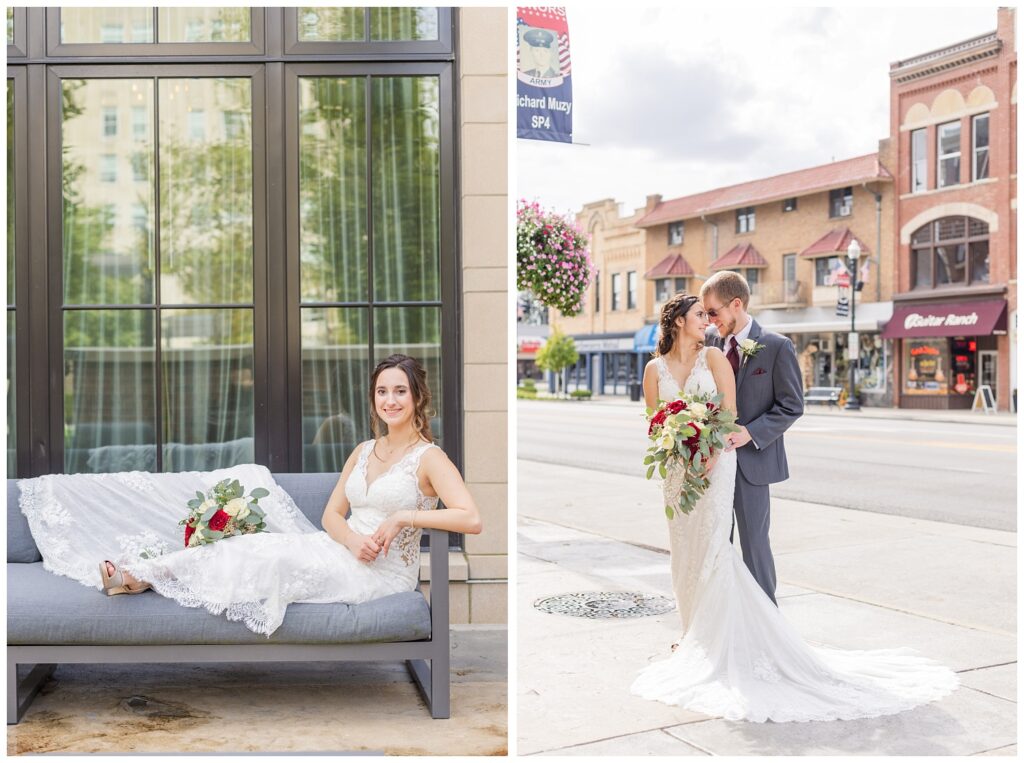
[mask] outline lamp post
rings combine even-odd
[[[849,371],[849,389],[846,404],[844,409],[850,411],[859,411],[860,407],[855,388],[855,370],[859,360],[859,337],[855,328],[855,315],[856,289],[858,273],[858,263],[861,253],[860,243],[854,237],[849,244],[847,252],[850,277],[850,307],[851,327],[847,343],[847,348]]]

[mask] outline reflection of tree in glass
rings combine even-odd
[[[300,130],[299,163],[301,292],[304,299],[310,301],[364,301],[366,297],[366,195],[365,80],[361,78],[301,78],[300,83]]]
[[[7,299],[8,305],[14,305],[14,272],[15,230],[14,147],[15,130],[14,123],[14,88],[13,81],[8,78],[7,85],[7,226]],[[8,8],[9,14],[12,9]]]
[[[161,81],[160,186],[161,301],[165,303],[222,304],[252,304],[253,294],[252,147],[250,121],[250,79]],[[172,92],[182,82],[218,105],[206,113],[222,116],[220,125],[205,127],[200,137],[179,128],[191,106],[187,92],[174,103]],[[245,341],[244,327],[233,319],[230,335],[217,340]]]
[[[62,147],[63,243],[63,284],[66,304],[138,304],[152,301],[152,272],[147,241],[134,249],[144,254],[126,262],[101,256],[109,250],[114,227],[113,213],[108,205],[86,203],[84,188],[86,168],[77,158],[77,148],[66,143]],[[80,311],[67,316],[65,347],[138,346],[144,336],[152,336],[152,318],[140,323],[135,315],[122,311]],[[85,113],[80,92],[87,84],[85,80],[64,80],[62,91],[62,116],[65,135],[70,123]],[[111,321],[115,322],[116,328],[111,332]]]
[[[391,77],[375,79],[373,83],[373,215],[375,296],[378,301],[433,300],[439,299],[439,174],[438,79],[431,77]]]

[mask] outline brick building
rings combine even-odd
[[[851,319],[835,314],[839,296],[849,297],[849,289],[841,286],[846,250],[855,237],[865,253],[860,278],[865,286],[857,296],[856,324],[861,336],[861,360],[858,381],[867,404],[891,405],[890,346],[880,339],[879,324],[891,316],[892,232],[892,177],[877,153],[669,200],[650,195],[645,208],[628,217],[619,217],[615,203],[607,200],[586,205],[577,219],[593,234],[592,255],[601,275],[583,315],[560,321],[565,331],[574,335],[583,356],[570,378],[582,386],[612,394],[626,392],[624,383],[634,372],[638,377],[655,344],[657,316],[664,301],[678,291],[698,292],[703,281],[717,270],[741,271],[752,286],[751,313],[766,327],[792,337],[803,366],[805,385],[842,385],[847,373],[846,343]],[[881,152],[888,152],[888,141],[882,141]]]
[[[884,334],[896,342],[896,404],[908,408],[970,408],[980,385],[990,386],[999,410],[1015,409],[1016,381],[1016,81],[1015,10],[999,9],[996,31],[891,64],[891,138],[897,198],[894,207],[894,315]]]

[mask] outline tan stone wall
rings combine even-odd
[[[507,622],[508,496],[507,486],[508,346],[507,338],[509,245],[508,156],[508,12],[506,8],[460,8],[458,14],[457,62],[459,105],[461,240],[463,304],[462,324],[465,479],[482,513],[484,533],[466,537],[465,552],[450,564],[453,581],[460,577],[467,582],[452,583],[452,622],[499,623]]]

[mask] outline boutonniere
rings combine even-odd
[[[765,348],[765,346],[757,343],[756,340],[748,338],[739,343],[739,349],[744,358],[751,359],[761,350]]]

